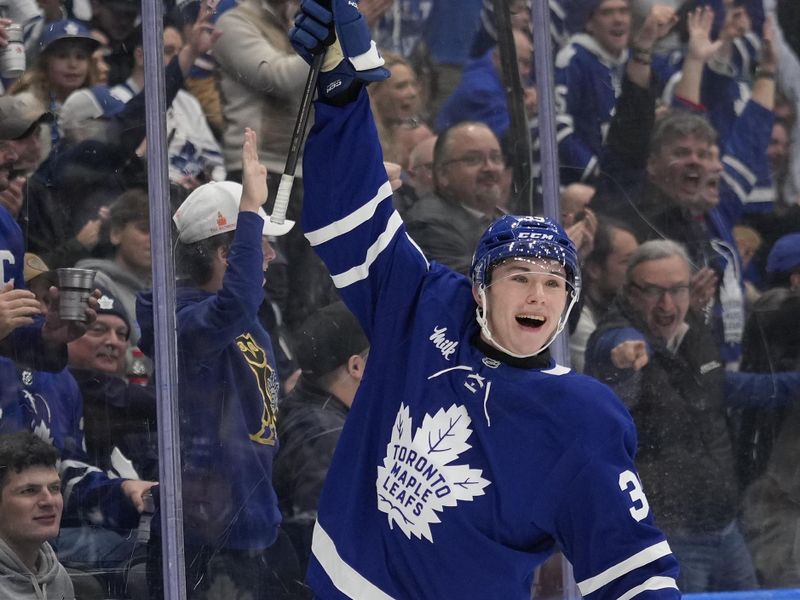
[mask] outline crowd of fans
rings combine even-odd
[[[657,520],[681,562],[683,592],[800,586],[800,477],[794,460],[800,397],[800,207],[800,64],[795,5],[783,0],[550,0],[563,223],[583,261],[583,293],[570,327],[570,365],[612,386],[630,409],[639,430],[639,471]],[[139,347],[143,334],[137,296],[151,287],[150,199],[147,186],[143,43],[138,0],[20,0],[0,5],[0,275],[0,435],[27,429],[57,448],[63,496],[61,531],[51,544],[81,598],[159,598],[160,553],[149,523],[158,477],[155,385],[151,359]],[[393,76],[368,88],[395,200],[410,235],[428,257],[467,275],[479,236],[495,218],[517,207],[509,158],[511,122],[494,10],[491,0],[361,0],[360,6]],[[208,2],[164,2],[164,68],[171,213],[197,188],[209,182],[243,182],[245,129],[254,130],[259,160],[267,167],[267,213],[275,198],[308,70],[286,36],[299,4],[296,0],[222,0],[211,13]],[[277,373],[268,366],[262,391],[274,409],[255,443],[279,444],[273,481],[284,524],[265,563],[271,571],[270,598],[309,598],[302,584],[321,484],[368,357],[368,344],[298,225],[267,238],[274,249],[257,318],[271,337]],[[190,470],[219,451],[214,440],[232,432],[204,433],[198,425],[183,446],[185,511],[195,535],[187,561],[202,560],[209,570],[188,583],[194,598],[229,598],[250,562],[214,561],[217,547],[238,549],[240,511],[227,473]],[[58,295],[56,269],[71,267],[96,270],[96,319],[63,347],[41,346]],[[533,150],[538,151],[538,101],[530,1],[506,0]],[[212,411],[181,397],[182,422],[228,411],[223,397]],[[287,217],[297,221],[304,198],[299,167]],[[214,333],[206,331],[192,350],[203,362],[202,346],[214,347]],[[558,593],[544,570],[536,596]],[[25,332],[37,325],[43,332],[34,344]],[[201,398],[206,380],[187,384]],[[243,350],[252,369],[262,359]],[[192,226],[176,219],[179,233]]]

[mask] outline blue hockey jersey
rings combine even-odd
[[[16,287],[23,287],[23,267],[24,243],[21,228],[11,214],[4,208],[0,206],[0,274],[2,283],[13,281]]]
[[[604,51],[590,35],[581,33],[572,37],[569,44],[559,52],[556,58],[555,82],[556,104],[556,122],[562,184],[586,180],[594,174],[597,168],[603,142],[613,115],[616,100],[620,93],[622,77],[628,55],[626,50],[617,58]]]
[[[66,346],[60,348],[46,347],[41,337],[41,331],[44,321],[41,317],[35,315],[33,324],[16,328],[0,342],[0,355],[7,356],[18,362],[33,366],[38,369],[57,371],[65,368],[67,355]],[[6,208],[0,206],[0,285],[11,281],[16,289],[24,288],[23,268],[25,248],[21,228]],[[0,420],[4,417],[0,412]]]
[[[318,598],[374,599],[529,598],[533,571],[559,544],[573,565],[581,594],[588,599],[632,597],[645,592],[648,598],[677,598],[677,564],[662,533],[655,526],[633,463],[637,435],[628,412],[606,386],[551,362],[541,369],[517,368],[488,356],[472,343],[478,335],[469,280],[436,263],[430,265],[406,233],[392,200],[365,91],[356,102],[341,108],[318,104],[305,155],[307,177],[303,224],[308,239],[327,264],[338,289],[370,339],[371,348],[366,371],[336,449],[321,500],[308,579]]]
[[[73,525],[81,523],[130,529],[138,526],[139,514],[121,490],[122,479],[112,468],[112,458],[108,457],[105,472],[90,462],[87,455],[83,427],[83,403],[76,381],[68,371],[52,372],[37,371],[17,365],[5,358],[0,359],[0,430],[7,432],[27,429],[55,447],[59,453],[59,473],[62,479],[65,510],[61,525]],[[15,419],[8,419],[6,411],[15,405]]]

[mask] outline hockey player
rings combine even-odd
[[[493,223],[478,242],[470,279],[426,259],[409,238],[394,209],[364,83],[387,76],[355,2],[333,0],[332,13],[312,0],[306,0],[291,36],[296,49],[309,60],[335,23],[336,43],[326,51],[313,127],[305,152],[306,201],[302,221],[308,239],[326,263],[343,298],[359,320],[371,344],[369,363],[342,433],[322,495],[307,579],[318,598],[442,599],[451,598],[529,598],[534,569],[559,545],[572,563],[580,591],[585,598],[678,598],[677,564],[664,537],[656,527],[634,466],[635,427],[620,401],[609,389],[554,362],[546,349],[564,325],[581,289],[576,249],[559,225],[546,218],[505,216]]]

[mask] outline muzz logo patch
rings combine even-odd
[[[407,405],[401,404],[393,428],[383,465],[378,467],[377,490],[378,509],[387,514],[391,529],[396,524],[410,540],[412,535],[433,542],[431,524],[442,522],[438,514],[460,502],[470,501],[484,494],[484,490],[491,482],[482,477],[482,470],[461,464],[453,464],[463,452],[472,447],[467,442],[472,432],[470,418],[465,407],[453,405],[446,410],[441,409],[433,416],[426,414],[421,425],[412,436],[412,422]]]

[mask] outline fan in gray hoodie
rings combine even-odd
[[[31,572],[8,545],[0,537],[0,598],[19,600],[75,600],[72,583],[64,567],[59,563],[55,553],[49,543],[43,542],[38,554],[36,573]]]
[[[55,448],[29,431],[0,434],[0,598],[19,600],[75,600],[73,585],[65,569],[59,562],[48,540],[58,536],[63,505],[60,480],[56,466],[58,454]]]

